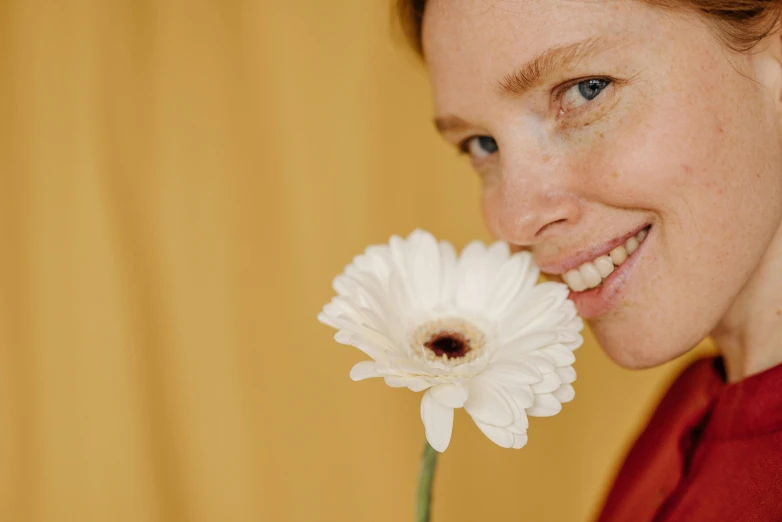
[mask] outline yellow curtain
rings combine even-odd
[[[488,239],[479,216],[477,182],[466,164],[434,135],[426,73],[391,30],[387,1],[93,0],[0,0],[0,519],[11,522],[120,521],[410,521],[423,428],[418,415],[419,396],[375,381],[352,383],[347,372],[362,354],[331,341],[332,331],[316,322],[315,315],[331,295],[330,279],[366,245],[421,226],[461,246],[474,237]],[[617,369],[590,340],[578,353],[577,399],[555,418],[532,421],[529,446],[519,451],[499,449],[485,438],[461,411],[451,446],[441,458],[435,493],[434,521],[524,520],[562,522],[592,517],[619,458],[674,368],[635,373]]]

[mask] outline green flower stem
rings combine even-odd
[[[438,452],[429,445],[428,440],[425,444],[420,465],[416,504],[416,511],[415,522],[430,522],[430,517],[432,493],[432,488]]]

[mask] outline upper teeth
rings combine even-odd
[[[622,245],[615,248],[608,253],[582,265],[578,269],[574,269],[567,272],[562,276],[566,284],[574,291],[579,292],[599,286],[603,279],[607,277],[614,271],[615,267],[621,265],[638,247],[645,238],[647,234],[647,229],[645,228],[629,239]]]

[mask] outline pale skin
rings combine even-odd
[[[424,18],[423,48],[433,87],[436,114],[443,136],[455,145],[465,144],[482,179],[484,219],[493,234],[517,248],[528,249],[542,266],[571,257],[593,245],[650,223],[649,236],[615,306],[589,323],[602,347],[619,364],[633,369],[658,365],[682,355],[710,333],[724,356],[728,380],[734,382],[782,363],[782,40],[776,31],[745,55],[725,48],[698,15],[661,10],[639,1],[529,0],[490,2],[483,0],[429,0]],[[547,51],[587,40],[591,41],[571,63],[546,71],[521,93],[501,88],[502,81],[524,64]],[[594,98],[586,99],[575,83],[604,78],[605,87]]]

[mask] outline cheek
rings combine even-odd
[[[481,209],[483,220],[493,237],[498,239],[507,241],[502,232],[500,225],[499,226],[502,209],[503,196],[499,185],[490,185],[484,184],[481,194]]]
[[[653,231],[631,288],[621,306],[591,324],[597,338],[612,358],[627,367],[646,367],[663,363],[686,352],[713,329],[757,268],[779,226],[782,196],[782,170],[776,126],[763,116],[764,101],[748,95],[741,106],[726,104],[718,111],[693,103],[672,104],[668,111],[678,117],[652,118],[624,135],[624,148],[610,154],[604,153],[604,167],[597,183],[614,187],[603,192],[612,196],[607,205],[642,210],[650,214],[653,220]]]

